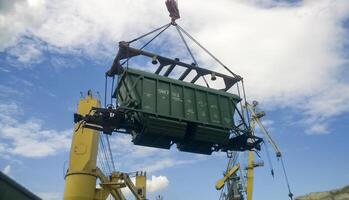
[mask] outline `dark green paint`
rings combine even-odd
[[[181,150],[194,152],[197,151],[210,151],[212,144],[223,144],[227,143],[230,135],[229,130],[233,128],[233,117],[235,105],[240,101],[239,97],[233,94],[218,90],[208,88],[158,75],[134,69],[127,69],[121,76],[118,85],[118,98],[120,106],[127,107],[138,112],[136,117],[141,125],[141,130],[133,132],[134,142],[136,144],[161,148],[170,148],[172,140],[184,140],[178,145]]]

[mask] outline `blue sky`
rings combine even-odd
[[[283,153],[293,193],[297,196],[310,192],[336,188],[349,184],[348,159],[349,102],[348,37],[349,5],[348,1],[279,1],[265,0],[233,1],[229,0],[207,1],[192,0],[179,2],[182,18],[178,22],[234,71],[244,77],[249,100],[259,100],[261,108],[268,113],[264,120]],[[63,173],[68,158],[74,110],[81,93],[90,89],[104,93],[104,74],[111,64],[117,49],[117,41],[129,40],[169,21],[163,1],[154,1],[151,6],[148,1],[91,0],[88,4],[83,1],[17,0],[0,2],[0,169],[28,188],[46,199],[61,199],[64,184]],[[211,156],[203,156],[180,152],[174,148],[169,151],[133,146],[127,136],[115,135],[111,139],[117,168],[123,171],[147,170],[151,188],[150,199],[160,193],[167,199],[217,199],[220,193],[214,190],[214,182],[221,177],[227,161],[224,155],[217,153]],[[254,199],[287,199],[287,191],[280,164],[273,158],[276,175],[274,179],[270,176],[267,160],[263,151],[261,155],[267,166],[255,170]],[[159,50],[162,54],[183,58],[188,55],[179,49],[183,47],[173,29],[157,41],[148,50]],[[189,43],[202,66],[224,72],[201,52]],[[134,67],[151,70],[148,64],[137,63]]]

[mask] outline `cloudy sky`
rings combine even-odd
[[[265,122],[283,151],[291,185],[296,196],[309,192],[330,189],[349,184],[348,159],[349,102],[349,0],[249,0],[178,0],[182,18],[177,22],[234,71],[244,77],[248,100],[259,100],[261,108],[267,112]],[[104,90],[104,73],[110,66],[117,50],[117,41],[130,40],[170,21],[163,0],[150,1],[140,0],[0,0],[0,169],[45,199],[61,199],[64,181],[63,175],[68,157],[75,108],[81,93],[91,89],[102,94]],[[150,198],[161,193],[166,199],[218,199],[219,193],[214,188],[214,182],[221,176],[227,160],[222,153],[211,156],[203,156],[179,152],[175,148],[169,151],[133,146],[128,135],[113,135],[111,140],[117,168],[123,171],[148,170]],[[268,167],[256,169],[254,199],[287,199],[287,192],[279,162],[275,161],[276,178],[271,178]],[[172,57],[188,58],[173,27],[147,49]],[[210,68],[227,73],[191,43],[189,43],[201,66]],[[137,63],[133,67],[151,70],[150,65]],[[261,156],[268,164],[262,151]]]

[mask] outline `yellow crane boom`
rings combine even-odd
[[[259,103],[255,102],[254,101],[254,105],[247,103],[246,104],[247,109],[251,112],[251,120],[257,123],[260,129],[274,150],[276,154],[276,157],[281,157],[281,152],[279,148],[276,144],[274,140],[272,138],[269,133],[261,122],[260,119],[261,118],[266,115],[265,114],[264,112],[256,112],[256,105]]]

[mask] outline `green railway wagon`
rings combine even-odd
[[[224,145],[229,141],[230,131],[233,127],[233,117],[236,105],[241,99],[236,95],[224,91],[208,88],[163,76],[129,68],[119,78],[118,85],[114,97],[118,96],[119,106],[135,111],[133,117],[140,127],[138,131],[132,131],[133,139],[134,144],[169,149],[174,142],[177,143],[177,147],[182,151],[197,152],[209,154],[212,152],[212,145],[217,144]]]

